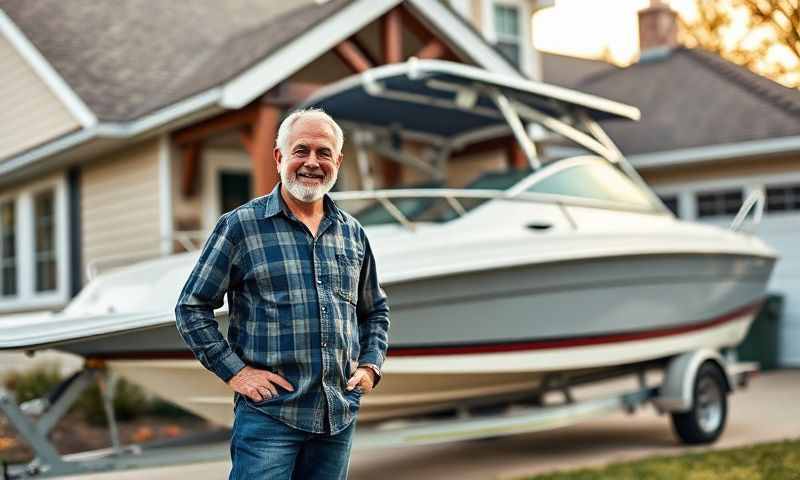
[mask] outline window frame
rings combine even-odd
[[[5,299],[17,297],[19,290],[19,255],[17,238],[19,229],[18,222],[19,215],[18,210],[18,203],[13,196],[6,196],[0,199],[0,215],[2,215],[3,207],[9,203],[11,206],[12,215],[13,241],[14,245],[13,249],[14,255],[9,257],[3,257],[3,250],[6,234],[3,222],[0,220],[0,299]],[[14,293],[10,294],[5,294],[5,274],[4,270],[8,263],[14,268]]]
[[[202,226],[207,231],[211,231],[221,215],[221,193],[219,183],[221,173],[233,173],[238,174],[249,173],[253,182],[252,162],[245,152],[233,149],[213,148],[204,152],[203,179],[202,187],[203,191],[201,203],[203,211]]]
[[[788,215],[800,213],[800,181],[785,181],[781,182],[764,182],[763,187],[765,197],[764,214],[772,216],[786,214]],[[788,190],[789,195],[787,199],[793,200],[794,206],[788,207],[788,203],[793,203],[791,202],[786,202],[788,208],[781,209],[771,209],[769,206],[769,195],[771,189],[781,189]],[[798,193],[793,192],[793,190],[798,190]]]
[[[56,208],[56,193],[55,189],[46,188],[37,191],[32,197],[33,203],[33,240],[32,244],[33,248],[34,276],[34,292],[37,294],[56,291],[58,290],[58,263],[57,232],[58,222]],[[44,221],[37,214],[37,203],[43,195],[48,195],[51,201],[48,221],[50,225],[44,225],[50,238],[50,248],[39,250],[39,244],[40,222]],[[39,276],[39,263],[53,263],[54,269],[53,288],[41,288],[39,285],[44,283],[44,279]]]
[[[482,2],[481,21],[482,30],[485,37],[491,44],[496,45],[498,41],[497,33],[495,27],[495,5],[513,7],[517,9],[519,17],[519,44],[520,57],[519,62],[516,66],[526,74],[531,76],[538,75],[538,68],[535,64],[536,53],[533,49],[532,42],[531,22],[533,13],[530,2],[523,0],[487,0]]]
[[[747,196],[748,192],[746,186],[731,186],[726,187],[699,189],[694,192],[695,202],[696,205],[695,218],[699,220],[708,220],[733,218],[741,208]],[[701,195],[726,195],[732,193],[738,193],[741,197],[741,202],[734,212],[719,212],[712,214],[701,214],[701,206],[702,202],[700,198]],[[728,202],[724,198],[721,202]],[[715,200],[719,203],[720,199]]]
[[[11,296],[0,296],[0,313],[61,308],[69,301],[71,288],[70,279],[70,243],[68,231],[68,204],[66,179],[64,173],[0,194],[0,202],[14,201],[16,206],[16,230],[15,240],[17,292]],[[53,192],[53,219],[55,224],[53,228],[56,276],[56,290],[36,292],[36,248],[34,242],[35,236],[34,199],[36,195],[49,190]]]
[[[777,186],[800,183],[800,171],[784,171],[779,173],[757,173],[746,175],[741,174],[726,176],[722,173],[716,178],[697,180],[671,181],[653,185],[653,190],[659,195],[677,194],[680,198],[681,220],[715,224],[726,223],[733,217],[729,216],[697,218],[696,193],[705,191],[738,188],[743,190],[745,198],[752,192],[758,190],[765,194],[768,186]],[[776,211],[768,212],[765,208],[764,219],[797,216],[800,212],[794,211]]]
[[[519,5],[494,1],[492,5],[492,13],[495,39],[494,42],[495,46],[506,58],[517,66],[521,66],[523,53],[522,44],[522,13]],[[498,14],[500,9],[506,10],[515,16],[517,33],[513,34],[499,31],[497,27],[498,21]],[[510,58],[501,47],[502,43],[516,47],[516,58]]]

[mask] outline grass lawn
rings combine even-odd
[[[684,479],[689,480],[778,480],[785,479],[800,480],[800,440],[794,440],[732,449],[688,454],[671,457],[659,457],[625,463],[613,464],[601,469],[586,469],[528,477],[537,480],[604,480],[608,479],[621,480],[627,479],[670,480]]]

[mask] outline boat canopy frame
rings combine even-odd
[[[414,168],[440,181],[445,178],[446,161],[450,153],[472,143],[511,133],[520,147],[534,173],[545,166],[539,157],[536,144],[530,134],[530,124],[535,124],[554,134],[567,139],[617,166],[641,188],[661,210],[668,211],[660,199],[653,193],[597,122],[604,119],[639,120],[640,112],[634,107],[599,97],[543,83],[485,71],[479,68],[452,62],[411,58],[407,62],[376,67],[322,88],[298,108],[321,108],[334,117],[343,128],[353,132],[359,174],[366,190],[373,190],[375,185],[369,171],[368,150],[372,150],[386,158]],[[410,155],[401,148],[403,140],[412,140],[423,145],[422,159]],[[392,213],[392,205],[379,196],[378,200]]]

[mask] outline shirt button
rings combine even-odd
[[[326,312],[326,308],[323,306],[322,308],[321,306],[321,310],[324,314]]]
[[[321,345],[323,348],[326,347],[327,347],[327,343],[323,341]]]
[[[322,281],[318,279],[317,282],[318,285],[322,285]]]

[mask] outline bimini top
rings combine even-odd
[[[555,86],[511,76],[492,73],[482,69],[457,63],[437,60],[418,60],[413,58],[404,63],[381,66],[347,78],[323,88],[302,104],[301,108],[315,107],[322,108],[342,124],[366,125],[422,135],[449,141],[481,131],[509,127],[493,96],[499,94],[507,97],[511,104],[523,104],[551,117],[560,118],[573,115],[582,110],[596,120],[612,119],[638,120],[641,114],[637,108],[610,100]]]

